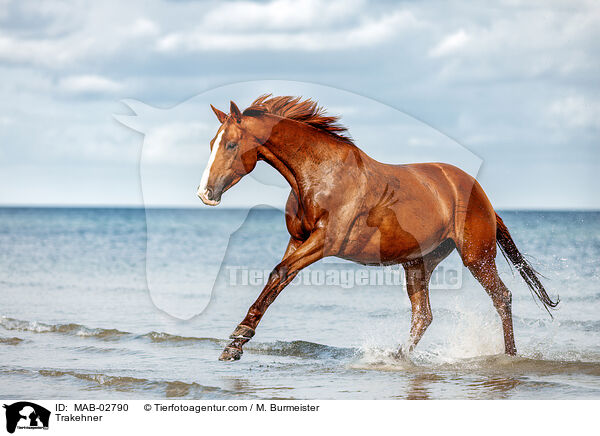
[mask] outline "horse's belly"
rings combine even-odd
[[[445,238],[442,227],[433,229],[405,226],[400,226],[395,219],[389,226],[385,222],[374,228],[367,226],[357,226],[355,231],[351,231],[347,242],[338,257],[364,264],[392,264],[401,263],[424,256],[435,249]]]

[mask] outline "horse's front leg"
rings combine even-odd
[[[239,360],[243,352],[242,347],[254,336],[256,327],[269,306],[286,286],[291,282],[301,269],[321,259],[323,255],[324,238],[322,230],[317,230],[311,234],[307,240],[299,244],[291,240],[283,260],[274,268],[269,277],[268,282],[259,296],[249,309],[245,318],[236,328],[230,337],[233,341],[226,347],[218,360]]]

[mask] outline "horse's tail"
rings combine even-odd
[[[506,226],[500,217],[496,213],[496,240],[505,258],[514,265],[526,283],[530,290],[540,301],[551,316],[550,308],[555,308],[561,300],[557,297],[556,302],[550,298],[539,279],[536,271],[523,256],[517,248]]]

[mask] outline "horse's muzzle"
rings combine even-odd
[[[212,189],[207,188],[202,191],[201,190],[199,186],[197,193],[198,197],[201,199],[204,204],[211,206],[217,206],[220,202],[220,195],[216,196],[215,195]]]

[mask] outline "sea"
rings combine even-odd
[[[0,398],[9,399],[263,399],[599,399],[600,391],[600,212],[566,211],[499,211],[516,243],[540,274],[549,294],[562,302],[550,316],[534,299],[520,277],[499,254],[496,260],[503,280],[512,292],[517,357],[505,357],[500,321],[486,293],[461,264],[456,252],[439,266],[430,292],[434,320],[413,354],[398,359],[393,353],[407,340],[411,314],[401,267],[368,267],[328,258],[306,269],[271,305],[239,362],[220,362],[218,358],[229,337],[261,290],[270,270],[280,261],[289,237],[282,212],[274,209],[25,208],[0,207]]]

